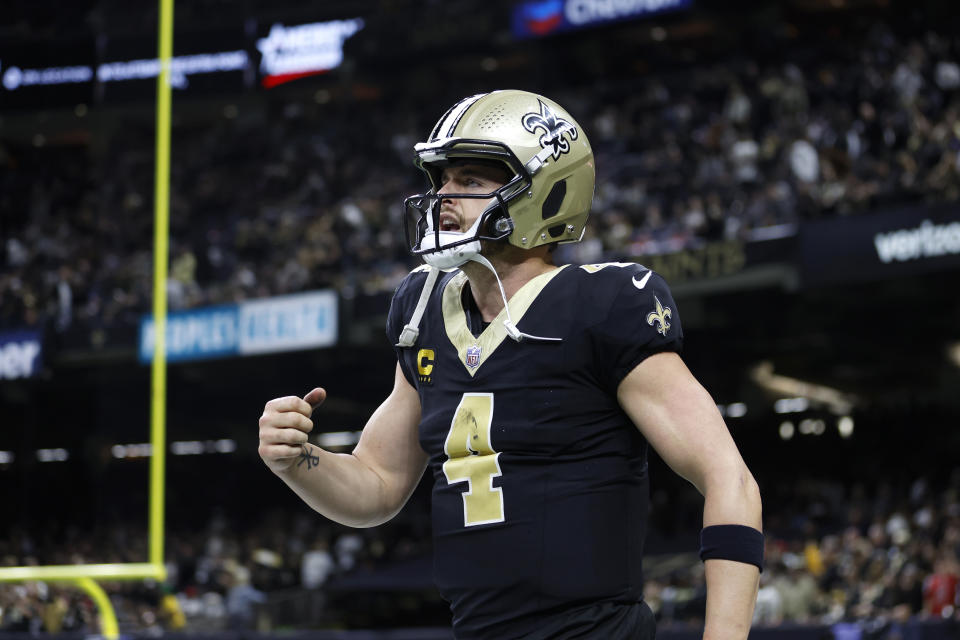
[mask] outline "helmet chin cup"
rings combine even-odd
[[[420,250],[425,251],[421,256],[427,264],[438,269],[450,269],[458,267],[469,261],[480,253],[481,247],[479,239],[457,245],[455,244],[471,237],[476,238],[483,215],[479,216],[472,226],[464,232],[445,231],[433,232],[431,223],[420,244]],[[439,248],[437,244],[437,236],[439,236]]]
[[[479,254],[480,250],[480,241],[476,240],[472,242],[451,248],[434,251],[422,254],[422,257],[427,264],[438,269],[452,269],[460,266],[469,261]]]

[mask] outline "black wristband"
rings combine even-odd
[[[763,567],[764,545],[764,534],[749,526],[730,524],[732,525],[714,525],[702,528],[700,538],[700,560],[715,559],[725,559],[757,566],[762,573]]]

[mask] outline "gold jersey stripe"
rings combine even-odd
[[[442,296],[442,309],[444,324],[448,338],[457,351],[461,363],[472,377],[499,346],[507,336],[503,323],[507,317],[505,309],[500,312],[478,337],[474,337],[469,328],[462,302],[462,293],[467,280],[466,275],[461,271],[446,284]],[[508,301],[510,313],[515,324],[519,324],[523,316],[547,284],[568,265],[564,265],[533,278],[519,289]],[[466,365],[466,354],[468,347],[480,346],[479,362],[474,368]]]

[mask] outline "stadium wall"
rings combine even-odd
[[[866,623],[839,623],[831,625],[782,625],[775,628],[753,628],[749,636],[754,640],[877,640],[884,638],[899,638],[903,640],[954,640],[960,636],[960,624],[950,620],[913,620],[903,623],[879,620]],[[276,634],[250,631],[239,631],[208,633],[167,633],[162,637],[174,640],[452,640],[451,631],[443,628],[408,628],[382,631],[349,631],[337,630],[285,631]],[[657,629],[657,640],[699,640],[702,631],[693,627],[669,627]],[[86,633],[69,633],[46,635],[53,640],[82,640],[89,637]],[[0,640],[25,640],[36,636],[29,633],[0,633]],[[156,637],[151,635],[124,634],[124,638],[131,640]]]

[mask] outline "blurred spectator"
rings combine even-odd
[[[301,565],[301,585],[308,589],[317,589],[323,586],[334,571],[336,567],[333,557],[329,551],[329,546],[326,539],[318,536],[311,549],[303,554]]]
[[[267,601],[266,594],[250,585],[250,572],[248,568],[238,564],[228,576],[227,581],[226,611],[227,611],[229,628],[235,630],[253,629],[256,621],[257,606]]]
[[[923,587],[923,605],[924,611],[934,616],[943,617],[950,617],[955,613],[960,602],[960,591],[957,586],[960,582],[960,568],[955,551],[946,551],[937,557],[933,569],[933,573],[924,580]]]
[[[783,559],[786,570],[774,576],[771,581],[773,587],[780,596],[782,615],[785,619],[798,622],[808,622],[812,617],[818,603],[819,593],[815,577],[805,569],[802,558],[795,554],[785,554]]]
[[[349,571],[355,566],[357,557],[359,553],[363,548],[363,539],[359,534],[354,531],[348,531],[339,536],[336,541],[334,547],[337,565],[344,571]]]
[[[760,626],[772,626],[780,624],[783,620],[784,613],[783,598],[780,591],[773,583],[768,571],[761,575],[756,605],[754,611],[753,624]]]
[[[165,629],[172,631],[181,631],[185,629],[187,625],[187,621],[179,601],[173,591],[169,586],[165,585],[161,589],[161,595],[158,607],[158,618]]]

